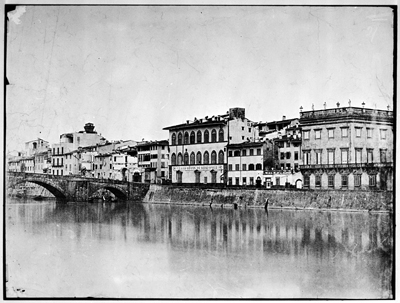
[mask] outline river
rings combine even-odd
[[[126,203],[76,203],[58,204],[53,201],[16,200],[8,199],[6,205],[6,230],[7,297],[19,296],[33,298],[43,297],[148,298],[342,298],[392,298],[393,237],[392,217],[386,213],[271,210],[267,213],[262,209],[228,209],[158,204]]]

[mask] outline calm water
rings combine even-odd
[[[268,215],[261,209],[211,209],[207,207],[177,206],[140,204],[95,204],[73,203],[62,205],[53,202],[19,201],[11,200],[6,203],[6,256],[9,296],[44,297],[53,297],[204,298],[386,298],[391,296],[393,230],[391,226],[391,217],[387,214],[270,210]]]

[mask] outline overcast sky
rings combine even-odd
[[[306,110],[322,109],[325,101],[328,107],[335,107],[336,101],[347,107],[350,98],[352,106],[360,106],[364,100],[366,107],[385,109],[393,103],[393,18],[391,7],[224,6],[19,6],[9,17],[7,40],[7,77],[10,83],[6,90],[7,150],[22,149],[24,142],[40,137],[52,143],[59,143],[59,134],[82,130],[86,122],[94,123],[97,131],[108,139],[159,140],[168,138],[168,133],[161,128],[197,118],[225,113],[230,107],[244,107],[248,118],[254,121],[269,121],[298,117],[300,105]]]

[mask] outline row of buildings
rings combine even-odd
[[[246,117],[244,108],[231,108],[225,114],[195,118],[184,123],[163,128],[169,132],[168,140],[138,142],[133,140],[110,142],[94,131],[94,124],[87,123],[83,131],[60,135],[60,143],[51,145],[42,139],[27,142],[24,155],[19,155],[8,160],[9,170],[52,174],[57,175],[82,175],[95,178],[106,178],[139,182],[162,183],[183,183],[212,184],[216,186],[262,186],[268,188],[291,187],[313,189],[370,189],[393,190],[393,111],[372,109],[351,106],[341,107],[338,102],[336,108],[306,111],[300,110],[300,117],[269,122],[253,122]]]

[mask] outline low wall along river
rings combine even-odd
[[[353,191],[331,190],[281,190],[259,189],[208,189],[192,187],[177,187],[169,185],[150,185],[150,188],[142,202],[181,204],[209,205],[212,200],[213,206],[233,207],[236,202],[239,207],[264,207],[268,199],[268,208],[318,209],[343,210],[393,211],[393,192],[389,191]]]

